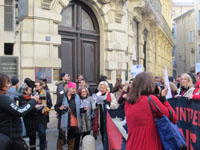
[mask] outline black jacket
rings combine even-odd
[[[28,136],[35,134],[36,134],[36,132],[38,128],[39,122],[39,118],[37,109],[33,109],[30,113],[23,117],[23,119],[25,126],[27,135],[30,135]],[[28,99],[24,97],[24,95],[20,96],[19,97],[19,106],[21,106],[28,103],[30,100],[30,98],[28,98]]]
[[[54,107],[55,111],[59,114],[63,112],[59,110],[61,109],[59,109],[63,102],[64,95],[65,93],[63,85],[63,83],[60,83],[57,88],[56,93],[57,95],[57,99],[56,103]]]
[[[34,107],[36,103],[32,98],[27,104],[21,106],[17,106],[14,101],[15,100],[10,99],[7,95],[3,94],[4,95],[0,95],[0,132],[7,135],[7,136],[15,138],[17,137],[21,137],[22,135],[22,126],[20,117],[22,117],[26,115],[30,112],[36,107]]]
[[[57,88],[57,100],[55,105],[54,108],[57,113],[58,123],[58,129],[60,129],[61,120],[61,116],[63,111],[61,110],[60,109],[61,106],[63,102],[63,100],[65,93],[63,85],[63,83],[60,83]]]

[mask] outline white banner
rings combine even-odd
[[[166,99],[172,98],[171,90],[169,82],[168,74],[166,65],[165,68],[165,84],[166,84],[168,88],[168,92],[166,96]]]

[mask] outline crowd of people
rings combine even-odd
[[[135,150],[140,149],[144,150],[148,149],[157,150],[161,150],[162,146],[159,137],[154,120],[155,117],[160,117],[164,114],[175,124],[177,120],[175,113],[165,97],[168,91],[168,87],[166,86],[162,77],[154,77],[153,73],[143,72],[123,84],[121,79],[116,79],[116,82],[114,86],[107,81],[107,77],[102,75],[99,81],[98,87],[95,89],[89,86],[84,78],[84,76],[80,74],[76,82],[71,81],[69,74],[65,73],[61,73],[60,80],[56,83],[57,89],[56,91],[57,99],[53,109],[57,112],[58,124],[58,129],[57,150],[63,150],[65,145],[67,144],[69,150],[78,150],[81,145],[83,149],[95,149],[95,140],[100,133],[103,146],[104,144],[104,133],[105,127],[104,125],[105,119],[104,113],[107,108],[112,109],[117,109],[120,105],[124,108],[128,130],[128,137],[126,145],[126,150]],[[40,141],[39,145],[41,150],[47,149],[46,136],[47,123],[49,122],[49,112],[52,107],[52,101],[49,88],[48,88],[46,79],[41,79],[33,82],[30,78],[26,78],[23,83],[19,88],[19,81],[15,76],[11,79],[5,74],[0,73],[0,141],[5,140],[4,136],[6,136],[13,141],[3,145],[9,146],[9,150],[23,150],[27,149],[22,137],[27,136],[29,139],[29,146],[30,150],[36,150],[36,135],[38,134]],[[187,97],[189,101],[192,99],[200,100],[200,72],[196,77],[192,74],[183,73],[177,80],[171,77],[169,78],[172,97],[177,98],[180,96]],[[160,113],[152,103],[154,115],[153,116],[147,99],[151,98],[161,110],[163,114]]]

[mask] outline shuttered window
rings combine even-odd
[[[4,10],[4,30],[7,31],[13,31],[13,19],[14,21],[13,14],[13,0],[4,0],[4,7],[5,5]]]

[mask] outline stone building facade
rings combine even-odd
[[[196,63],[199,62],[200,62],[200,1],[196,0],[195,1],[194,9],[195,19],[195,42],[196,40],[195,47],[195,55],[196,55],[195,59]]]
[[[18,76],[23,80],[26,76],[35,79],[38,73],[48,73],[47,77],[50,81],[49,87],[54,91],[55,89],[55,83],[58,79],[60,69],[65,72],[67,67],[74,81],[79,73],[87,76],[89,82],[93,85],[97,84],[100,74],[107,75],[109,80],[114,83],[117,77],[121,77],[124,81],[132,78],[130,73],[132,64],[143,64],[144,70],[153,72],[158,76],[164,76],[164,66],[166,66],[170,77],[172,74],[172,62],[173,36],[171,30],[172,22],[171,18],[172,0],[155,0],[153,1],[145,0],[58,0],[29,0],[28,6],[29,10],[28,17],[15,26],[13,30],[8,32],[0,25],[0,49],[4,49],[0,51],[0,56],[5,56],[5,43],[14,43],[13,52],[9,57],[18,57]],[[5,0],[0,2],[0,15],[5,14]],[[0,19],[0,23],[4,24],[5,19]],[[93,72],[96,76],[90,76]],[[68,21],[72,18],[72,22]]]
[[[185,72],[187,73],[192,72],[193,74],[195,67],[195,62],[196,64],[195,57],[195,34],[195,24],[190,22],[195,22],[195,17],[194,10],[192,9],[178,17],[174,19],[174,20],[176,24],[176,57],[177,71],[177,75],[180,75]]]
[[[176,44],[178,40],[179,42],[181,41],[177,39],[177,26],[174,19],[193,9],[194,9],[194,2],[173,2],[172,13],[172,20],[173,18],[172,26],[173,30],[172,28],[174,35],[174,44],[173,57],[174,55],[173,64],[173,76],[176,78],[179,74],[180,76],[180,72],[181,71],[177,72],[178,65],[177,64],[179,57],[178,55],[177,57],[177,48]],[[183,67],[182,65],[181,67]]]

